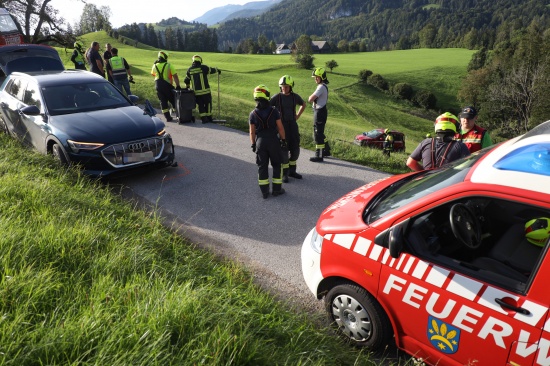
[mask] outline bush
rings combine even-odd
[[[437,99],[433,93],[429,91],[425,90],[419,90],[415,95],[413,101],[417,105],[426,109],[435,109],[437,103]]]
[[[314,58],[312,55],[306,54],[298,54],[296,57],[296,61],[298,68],[309,69],[315,68],[313,62]]]
[[[392,93],[402,99],[409,100],[411,100],[413,96],[413,88],[410,84],[406,83],[398,83],[394,85],[392,89]]]
[[[361,70],[359,73],[359,77],[361,81],[366,82],[367,80],[373,73],[371,70],[368,70],[364,69],[366,70]]]
[[[387,81],[379,74],[373,74],[367,80],[369,84],[380,90],[385,91],[389,89],[389,85]]]

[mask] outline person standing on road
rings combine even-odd
[[[467,146],[460,141],[452,139],[456,133],[456,124],[458,120],[455,116],[448,112],[439,116],[436,120],[435,127],[435,137],[426,138],[422,141],[408,158],[406,164],[410,168],[414,171],[418,171],[436,168],[466,156],[470,155]],[[422,160],[422,166],[420,163]]]
[[[130,67],[127,62],[124,58],[118,56],[118,48],[111,48],[112,57],[106,61],[106,68],[109,75],[112,79],[114,84],[120,91],[125,92],[127,96],[131,94],[130,86],[128,76],[132,81],[132,77]]]
[[[99,52],[99,42],[93,41],[91,46],[86,52],[86,58],[90,66],[90,71],[91,71],[105,78],[104,62]]]
[[[106,49],[103,55],[103,57],[105,64],[107,64],[109,59],[112,58],[113,54],[112,51],[112,47],[110,43],[106,43],[105,47]],[[108,81],[114,84],[113,78],[112,77],[108,71],[107,73],[107,77]]]
[[[323,162],[323,158],[326,157],[331,156],[329,143],[324,133],[328,115],[327,106],[326,106],[328,99],[328,87],[327,85],[329,82],[326,76],[325,68],[319,67],[313,71],[312,76],[317,84],[317,87],[313,94],[307,99],[313,105],[314,132],[314,136],[316,147],[315,157],[311,157],[309,161],[316,162]]]
[[[151,73],[155,78],[155,85],[158,97],[160,101],[161,108],[167,122],[174,121],[170,113],[169,102],[173,108],[176,109],[175,100],[175,96],[173,92],[174,88],[173,83],[175,82],[176,86],[175,90],[181,90],[179,78],[176,70],[174,66],[167,62],[168,57],[168,53],[164,51],[159,51],[157,59],[152,67]]]
[[[455,139],[463,142],[468,148],[471,153],[478,151],[493,144],[490,136],[487,130],[480,127],[476,124],[478,116],[476,109],[470,106],[466,106],[459,115],[460,121],[461,131],[455,135]]]
[[[268,198],[269,194],[269,165],[270,161],[273,170],[272,183],[272,196],[278,196],[286,192],[282,187],[282,169],[281,165],[282,159],[281,148],[287,148],[285,138],[285,131],[281,120],[279,111],[270,105],[270,93],[268,89],[265,85],[259,85],[254,89],[253,96],[256,103],[256,108],[249,114],[249,133],[252,151],[256,154],[256,162],[258,166],[258,181],[261,192],[264,199]]]
[[[71,60],[74,64],[76,69],[86,70],[84,52],[82,44],[79,42],[75,42],[74,45],[74,50],[71,56]]]
[[[191,87],[194,91],[197,107],[198,105],[199,116],[201,117],[202,123],[213,122],[212,111],[212,100],[211,91],[207,75],[215,73],[221,74],[221,70],[216,68],[209,67],[202,64],[202,57],[198,55],[194,55],[192,58],[192,66],[187,70],[186,77],[184,81],[187,87]]]
[[[275,106],[280,112],[286,138],[288,149],[283,150],[283,160],[282,164],[283,170],[283,182],[286,183],[289,181],[288,176],[292,177],[296,179],[302,179],[302,175],[297,172],[297,162],[300,152],[300,136],[297,121],[305,110],[306,106],[306,102],[297,94],[293,92],[294,82],[290,75],[285,75],[280,78],[279,82],[280,92],[270,100],[271,106]],[[299,105],[299,111],[295,111]]]

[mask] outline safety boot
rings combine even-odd
[[[311,157],[310,160],[312,162],[323,162],[323,160],[322,149],[316,149],[315,156],[316,157]]]
[[[282,179],[283,183],[288,183],[289,181],[289,168],[283,168],[283,171],[282,175],[283,173]]]
[[[269,185],[260,185],[260,188],[262,193],[263,199],[267,199],[269,195]]]
[[[296,172],[296,165],[292,165],[291,167],[290,165],[288,176],[297,179],[302,179],[302,175]]]
[[[331,155],[331,148],[327,140],[325,143],[325,146],[322,151],[322,156],[325,157],[330,157]]]
[[[285,193],[285,189],[281,188],[281,185],[278,185],[279,187],[277,190],[275,184],[273,190],[272,195],[275,197],[281,195]]]
[[[169,112],[165,112],[163,113],[165,117],[167,122],[172,122],[173,120],[173,119],[170,113]]]

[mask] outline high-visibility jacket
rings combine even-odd
[[[125,66],[125,59],[119,56],[113,56],[112,58],[108,59],[107,63],[108,62],[109,62],[111,66],[113,79],[117,79],[121,77],[125,77],[127,76],[127,72]]]
[[[80,49],[76,48],[75,47],[76,54],[73,60],[73,62],[81,64],[84,64],[85,62],[85,58],[83,54]]]
[[[155,81],[159,79],[166,80],[169,84],[173,84],[173,75],[176,75],[177,73],[173,65],[167,62],[158,62],[153,65],[151,72],[151,75],[155,76]]]
[[[186,85],[191,85],[191,89],[193,89],[196,96],[204,95],[211,93],[210,86],[208,80],[208,74],[212,74],[218,72],[217,68],[212,68],[197,62],[194,62],[190,68],[187,71],[185,82]]]
[[[482,149],[482,141],[485,134],[487,130],[480,127],[474,124],[474,127],[469,131],[463,134],[457,133],[454,139],[462,141],[468,148],[471,153],[478,151]]]

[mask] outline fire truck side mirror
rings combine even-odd
[[[391,258],[398,258],[402,250],[403,246],[403,227],[400,225],[390,228],[389,233],[389,241],[388,245]]]

